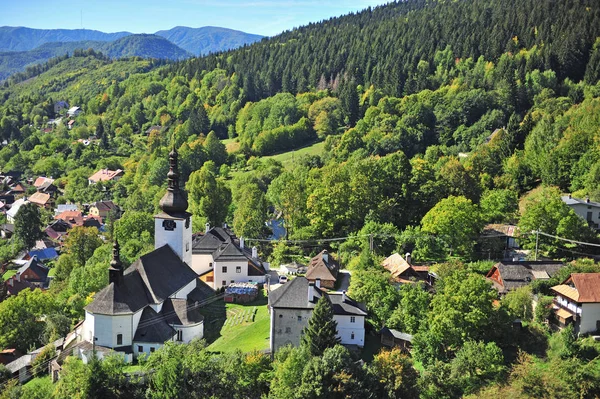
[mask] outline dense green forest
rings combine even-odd
[[[598,235],[559,198],[564,192],[600,201],[600,3],[589,1],[476,1],[403,1],[303,27],[237,50],[167,65],[137,58],[115,61],[93,51],[80,52],[8,80],[0,90],[0,137],[8,142],[0,151],[0,170],[23,172],[25,176],[53,176],[64,193],[59,201],[83,203],[112,198],[126,212],[106,233],[119,239],[125,264],[152,248],[153,215],[166,186],[167,153],[171,145],[178,149],[182,179],[194,218],[194,231],[226,222],[249,241],[268,237],[264,221],[281,212],[290,239],[311,240],[312,245],[257,243],[264,258],[279,263],[329,245],[353,271],[350,295],[367,304],[371,327],[393,326],[415,335],[413,359],[383,357],[363,368],[355,367],[345,352],[335,348],[319,357],[291,349],[271,363],[259,355],[215,358],[213,369],[236,390],[249,385],[257,397],[302,397],[318,381],[337,392],[377,392],[380,397],[454,398],[468,395],[560,398],[597,397],[597,346],[590,340],[575,342],[571,333],[552,334],[528,305],[533,295],[549,295],[546,285],[508,295],[500,302],[481,275],[489,270],[490,247],[479,235],[486,223],[518,223],[522,248],[567,261],[595,253],[595,248],[528,234],[537,229],[554,236],[598,244]],[[35,322],[26,329],[11,318],[22,303],[31,303],[32,320],[45,312],[79,320],[88,297],[106,284],[110,244],[97,241],[85,255],[76,250],[95,233],[75,234],[56,264],[56,277],[49,296],[26,295],[0,303],[0,347],[44,344]],[[189,366],[198,384],[209,384],[198,359],[171,354],[169,347],[148,360],[157,371],[146,388],[148,397],[173,396],[198,386],[179,384],[180,370]],[[412,252],[414,260],[431,262],[441,279],[433,297],[415,285],[396,290],[378,261],[393,252]],[[57,100],[84,108],[70,131],[63,123],[44,133]],[[322,141],[324,150],[283,164],[265,156],[291,150]],[[86,178],[99,168],[126,170],[119,182],[90,187]],[[576,259],[554,283],[574,271],[600,271],[594,261]],[[254,370],[257,379],[248,382],[226,367],[234,361]],[[525,329],[512,339],[511,322],[516,316],[526,321]],[[92,370],[75,362],[66,369],[91,379]],[[17,244],[2,242],[0,255],[7,260]],[[318,240],[349,236],[343,244],[326,244]],[[116,386],[123,388],[118,365],[111,372]],[[282,388],[286,375],[303,376]],[[372,373],[388,373],[385,381],[373,381]],[[314,397],[334,397],[328,390],[317,392]],[[367,237],[375,235],[372,254]],[[160,364],[161,355],[173,360]]]

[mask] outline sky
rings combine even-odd
[[[271,36],[292,28],[377,5],[386,4],[387,0],[185,0],[81,0],[77,2],[69,2],[54,0],[26,0],[22,3],[18,1],[3,1],[0,17],[0,26],[22,26],[41,29],[77,29],[82,28],[111,32],[126,31],[134,33],[152,33],[178,26],[198,27],[207,26],[219,26],[267,36]]]

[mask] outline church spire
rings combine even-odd
[[[183,192],[179,188],[178,157],[177,151],[173,148],[169,155],[170,170],[167,175],[168,185],[167,191],[161,200],[159,205],[163,212],[170,214],[185,213],[188,207],[188,203]]]
[[[115,241],[113,244],[113,254],[109,269],[109,283],[115,283],[115,285],[120,285],[123,280],[123,270],[122,263],[120,257],[120,247],[115,237]]]

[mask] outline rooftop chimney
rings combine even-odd
[[[586,203],[590,203],[590,199],[589,196],[586,196]]]
[[[408,264],[411,265],[412,263],[412,259],[410,251],[409,253],[408,251],[405,255],[405,259]]]
[[[243,249],[244,249],[245,245],[244,238],[242,237],[241,236],[239,240],[240,242],[240,248]]]
[[[345,303],[347,298],[346,295],[346,291],[344,291],[346,290],[342,291],[342,303]]]
[[[254,259],[258,259],[257,247],[255,246],[253,247],[252,248],[252,258]]]
[[[572,199],[572,194],[569,194],[568,197],[570,199]]]
[[[323,253],[322,257],[324,262],[327,264],[329,263],[329,256],[327,250],[324,250]]]
[[[318,277],[315,281],[315,285],[317,288],[321,288],[321,279],[319,278]]]
[[[208,233],[210,229],[210,223],[206,223],[205,226],[205,233]]]
[[[314,298],[314,283],[310,282],[309,281],[308,288],[308,302],[313,302]]]

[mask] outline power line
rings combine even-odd
[[[585,242],[569,239],[549,234],[543,232],[538,230],[537,233],[541,235],[572,243],[580,245],[584,245],[596,247],[600,247],[600,244]]]

